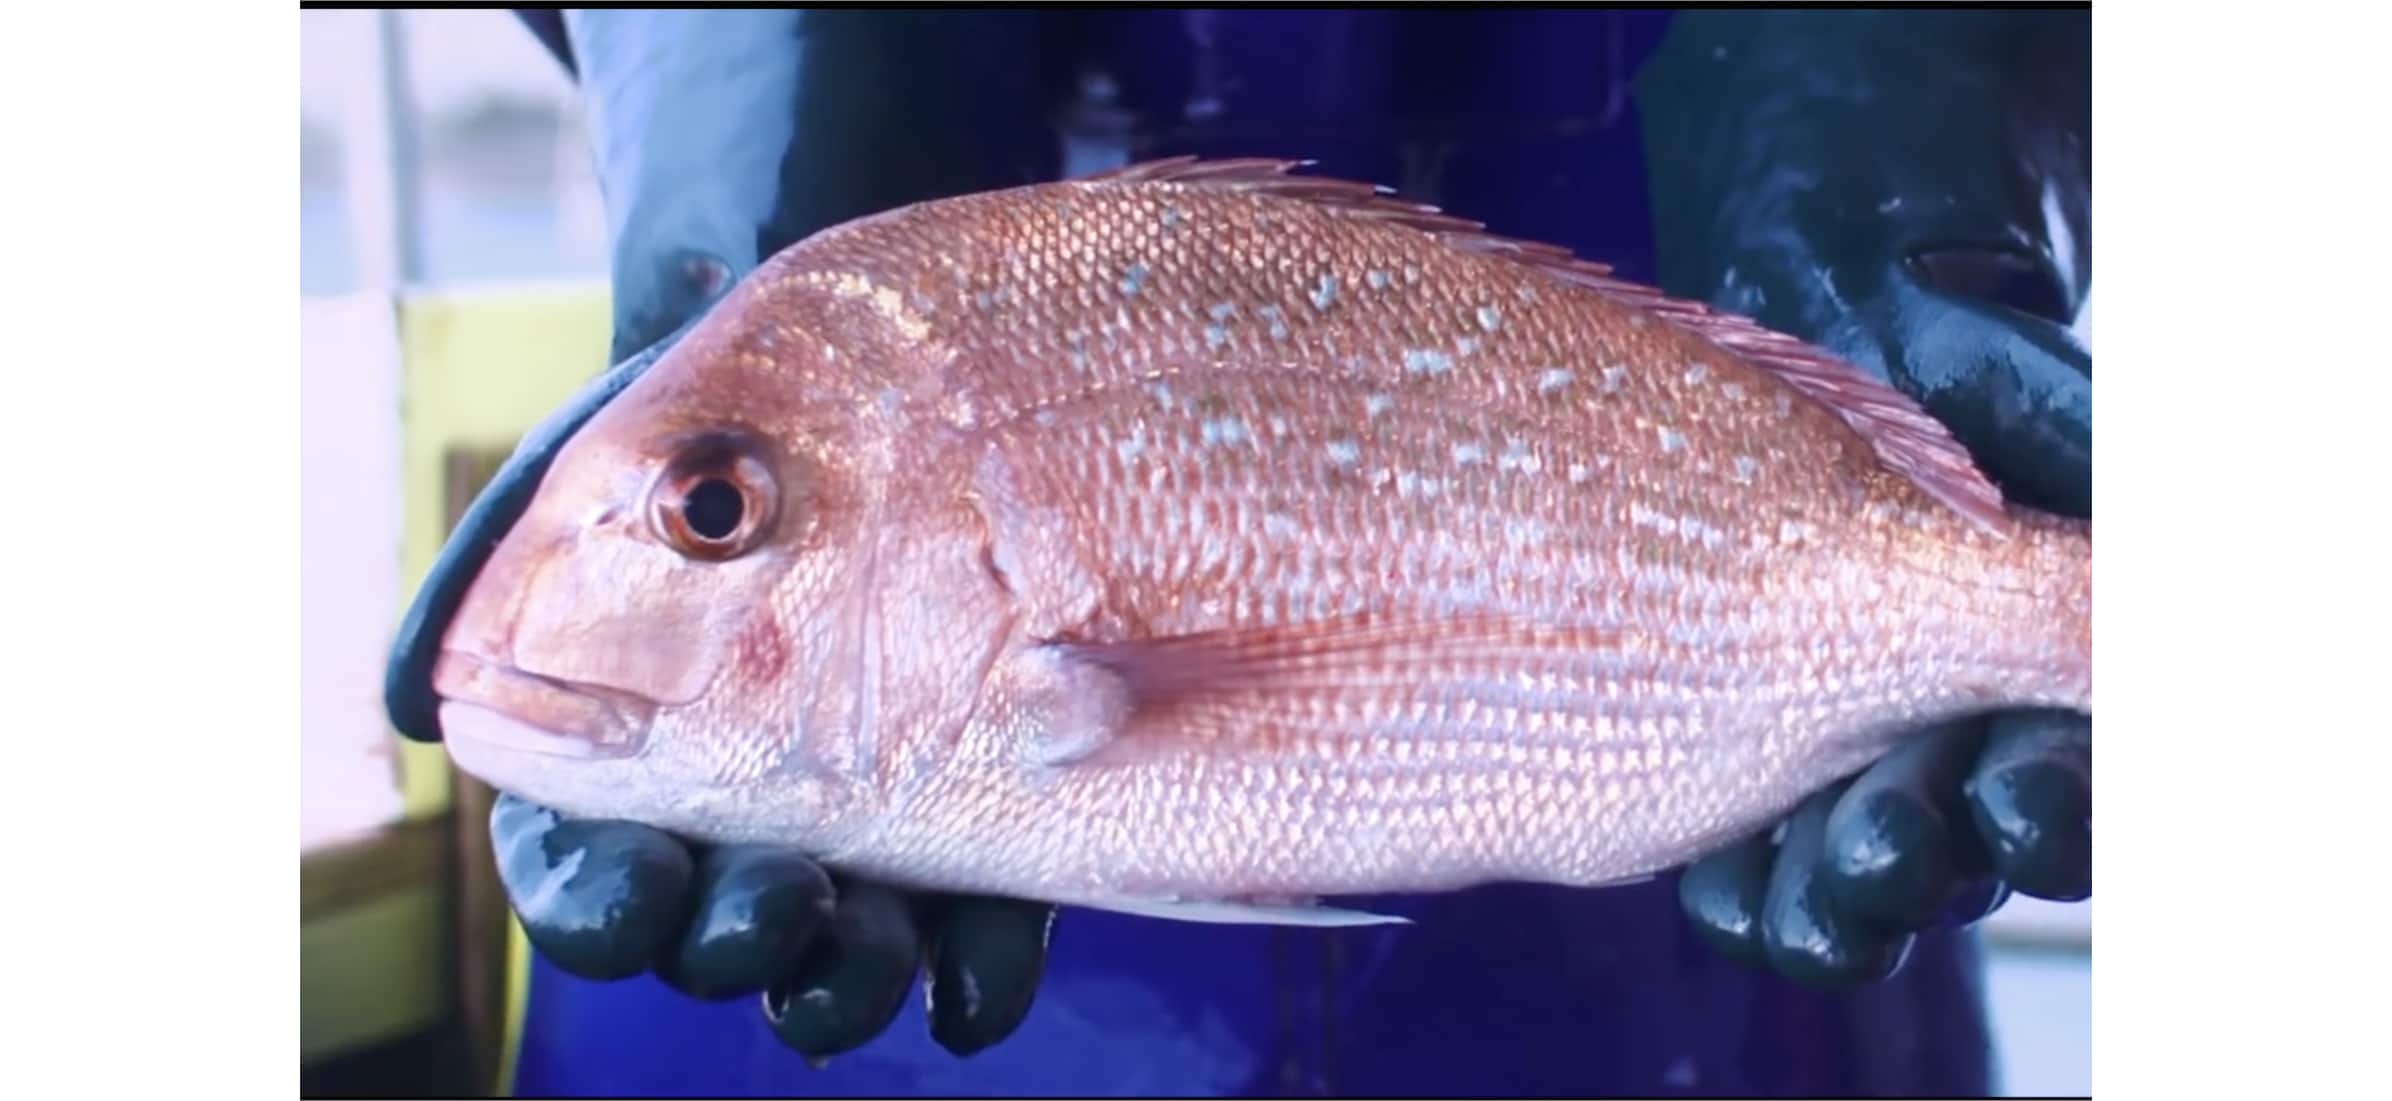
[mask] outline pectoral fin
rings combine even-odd
[[[1162,739],[1202,739],[1224,749],[1259,746],[1280,734],[1268,715],[1281,712],[1290,695],[1338,696],[1363,685],[1430,684],[1466,665],[1557,648],[1587,649],[1615,644],[1615,632],[1588,627],[1552,627],[1500,617],[1407,618],[1360,616],[1275,627],[1220,630],[1122,641],[1054,641],[1041,645],[1034,661],[1051,680],[1046,711],[1054,717],[1031,752],[1034,759],[1051,766],[1122,760],[1130,745],[1151,746]]]

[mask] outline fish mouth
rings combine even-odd
[[[453,649],[441,653],[433,673],[433,689],[440,698],[440,724],[445,734],[496,746],[549,756],[578,759],[608,759],[632,756],[644,747],[657,707],[654,702],[622,690],[542,676]]]

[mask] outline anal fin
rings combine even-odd
[[[1122,898],[1073,903],[1084,908],[1182,922],[1217,924],[1264,925],[1322,928],[1412,924],[1410,918],[1301,903],[1245,902],[1230,900],[1188,900]]]

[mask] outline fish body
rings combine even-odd
[[[2090,526],[2007,506],[1941,428],[1905,398],[1819,350],[1360,185],[1295,176],[1283,162],[1183,160],[904,208],[819,233],[763,264],[568,445],[460,608],[436,676],[451,753],[468,772],[569,813],[635,819],[706,841],[784,844],[892,884],[1209,920],[1340,921],[1304,904],[1325,895],[1447,890],[1495,880],[1600,885],[1668,869],[1761,828],[1927,724],[2001,708],[2090,708]]]

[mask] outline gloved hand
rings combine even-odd
[[[800,1054],[819,1059],[860,1047],[887,1029],[925,964],[931,1033],[937,1042],[960,1056],[981,1050],[1012,1032],[1026,1014],[1042,970],[1052,907],[1000,899],[904,895],[867,882],[839,879],[797,853],[750,846],[692,849],[667,834],[635,823],[570,819],[504,794],[493,806],[491,825],[502,884],[534,947],[557,967],[588,979],[619,979],[649,972],[693,998],[721,999],[762,994],[762,1014],[781,1039]]]
[[[1945,423],[2012,500],[2062,514],[2090,517],[2090,355],[2067,329],[2082,303],[2089,275],[2089,22],[2084,12],[1699,12],[1681,13],[1638,85],[1664,287],[1824,345],[1899,386]],[[1859,776],[1819,793],[1779,828],[1694,864],[1679,881],[1685,913],[1722,952],[1816,984],[1859,982],[1891,975],[1920,929],[1982,919],[2014,891],[2061,901],[2090,897],[2090,720],[2080,715],[2012,713],[1923,733]]]
[[[1021,181],[971,176],[990,164],[1037,172],[983,147],[1008,140],[1005,126],[940,115],[961,105],[1001,112],[1003,102],[957,95],[937,78],[985,89],[1027,76],[984,71],[1022,54],[993,48],[1008,24],[981,26],[969,17],[910,18],[799,11],[536,11],[518,14],[579,80],[593,129],[613,240],[614,367],[529,434],[459,522],[403,622],[386,675],[386,705],[399,731],[423,742],[440,738],[429,676],[439,640],[474,574],[522,511],[555,451],[760,259],[821,226],[932,195]],[[1054,907],[999,899],[910,895],[831,874],[801,854],[753,847],[701,848],[635,822],[572,820],[505,794],[493,806],[491,828],[501,882],[535,949],[565,971],[598,980],[652,973],[681,991],[706,999],[758,996],[765,1020],[790,1047],[814,1059],[857,1048],[886,1029],[925,967],[933,1038],[960,1056],[1008,1036],[1026,1014],[1041,975]],[[910,68],[907,82],[885,79],[900,61]]]

